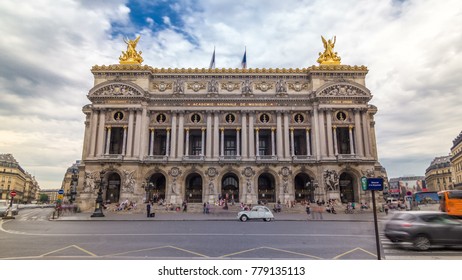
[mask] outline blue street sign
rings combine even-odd
[[[383,178],[368,178],[367,181],[368,184],[367,189],[368,190],[382,191],[383,189]]]
[[[64,195],[64,191],[65,190],[62,189],[58,190],[58,194],[62,195],[63,193]]]

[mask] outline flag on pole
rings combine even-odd
[[[214,50],[210,64],[209,69],[215,69],[215,48],[214,46]]]
[[[246,53],[246,48],[242,59],[241,66],[244,70],[245,69],[247,68]]]

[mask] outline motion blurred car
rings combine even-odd
[[[385,225],[384,233],[387,238],[393,242],[411,242],[413,247],[418,250],[427,250],[433,245],[443,245],[447,246],[456,245],[462,245],[462,222],[459,220],[442,212],[422,211],[410,211],[404,212],[395,213]]]
[[[250,219],[262,219],[265,221],[269,221],[274,220],[274,216],[270,209],[268,207],[264,206],[255,206],[251,208],[251,210],[244,211],[240,211],[237,216],[238,219],[243,222],[247,221]]]

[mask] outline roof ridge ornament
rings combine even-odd
[[[334,49],[336,41],[336,36],[333,37],[333,39],[326,40],[323,36],[321,36],[324,47],[324,51],[323,53],[319,52],[319,57],[317,61],[320,65],[340,65],[340,61],[341,59],[333,49]]]
[[[127,45],[127,50],[126,52],[122,51],[122,55],[119,58],[119,63],[122,64],[140,64],[143,62],[143,58],[141,57],[142,51],[137,51],[136,48],[140,38],[140,34],[138,36],[135,40],[131,40],[127,38],[122,39],[124,40],[124,41]]]

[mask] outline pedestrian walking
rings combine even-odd
[[[147,217],[150,218],[151,216],[151,204],[148,200],[148,202],[146,206]]]
[[[306,209],[305,209],[308,216],[308,221],[311,214],[311,206],[309,201],[307,201],[306,205]]]

